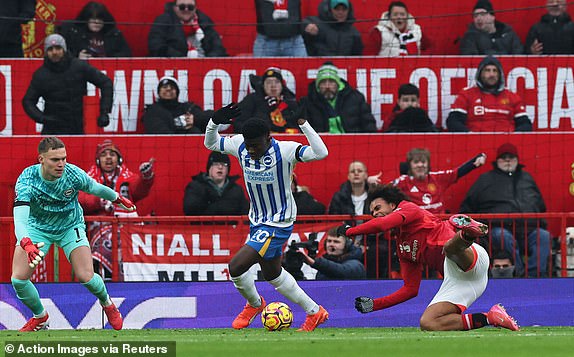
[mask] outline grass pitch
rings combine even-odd
[[[66,341],[87,341],[110,342],[130,341],[134,342],[151,341],[176,341],[177,356],[232,356],[236,357],[326,356],[364,357],[373,356],[414,356],[418,357],[441,356],[545,356],[572,356],[574,349],[574,327],[527,327],[518,332],[492,328],[460,332],[424,332],[414,328],[319,328],[311,333],[299,333],[294,329],[278,332],[268,332],[263,329],[255,329],[251,328],[238,331],[230,329],[218,329],[160,330],[156,329],[115,331],[111,330],[51,330],[25,334],[14,331],[0,331],[0,356],[4,356],[4,341],[30,341],[43,342]]]

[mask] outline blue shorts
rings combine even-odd
[[[289,238],[293,229],[293,224],[289,227],[276,227],[265,225],[259,225],[253,226],[253,224],[250,228],[249,238],[246,244],[247,245],[255,249],[262,258],[266,260],[270,260],[282,255],[283,245]]]
[[[43,242],[44,246],[40,250],[47,254],[52,244],[55,244],[63,249],[67,259],[70,260],[70,255],[73,250],[81,246],[85,246],[90,247],[86,234],[85,228],[85,224],[81,224],[57,235],[55,235],[43,232],[30,227],[28,229],[29,236],[33,243]],[[16,245],[19,245],[19,239]]]

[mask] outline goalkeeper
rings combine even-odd
[[[118,331],[122,328],[123,320],[119,311],[110,299],[103,281],[99,275],[94,274],[91,251],[86,235],[82,208],[78,202],[78,191],[84,191],[110,201],[129,211],[137,209],[134,204],[111,189],[96,182],[75,165],[66,163],[66,149],[64,144],[58,137],[45,137],[38,145],[39,163],[26,168],[18,178],[15,189],[14,218],[15,231],[17,242],[13,258],[12,284],[19,299],[35,314],[19,331],[36,331],[47,328],[49,324],[49,316],[41,302],[37,289],[29,280],[34,269],[47,253],[53,242],[62,248],[80,282],[93,294],[98,298],[111,326]]]

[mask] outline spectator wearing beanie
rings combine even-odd
[[[339,76],[337,67],[330,62],[326,62],[319,68],[316,80],[308,84],[308,95],[300,100],[303,116],[317,132],[338,133],[368,133],[376,131],[375,119],[371,112],[371,107],[366,101],[364,96],[357,90],[353,88],[343,79]]]
[[[179,83],[175,78],[168,76],[164,76],[158,81],[157,94],[159,98],[156,103],[147,106],[142,118],[145,134],[200,134],[204,132],[208,121],[214,111],[203,111],[201,107],[192,102],[181,102],[178,100],[180,93]]]
[[[546,212],[546,206],[540,191],[533,177],[524,170],[524,165],[519,163],[519,154],[515,145],[511,143],[504,143],[497,150],[496,160],[493,164],[493,169],[481,175],[468,191],[460,209],[460,213],[541,213]],[[546,229],[546,221],[542,219],[493,219],[484,223],[489,223],[491,244],[492,249],[503,249],[515,258],[517,276],[542,277],[548,276],[548,261],[550,253],[550,234]],[[525,255],[528,259],[525,265]]]
[[[241,128],[244,122],[253,117],[257,117],[269,122],[272,133],[299,133],[297,122],[300,116],[300,110],[295,95],[286,85],[280,69],[275,67],[270,67],[265,70],[261,76],[251,75],[250,78],[251,85],[254,91],[246,96],[238,105],[241,110],[241,114],[234,122],[234,129],[236,133],[241,133]]]
[[[502,22],[496,21],[493,6],[489,0],[478,0],[473,9],[473,23],[470,24],[468,29],[461,41],[460,48],[460,54],[465,55],[498,55],[523,54],[523,47],[518,36],[510,26]]]
[[[192,177],[192,181],[188,183],[185,189],[183,207],[184,214],[192,216],[197,215],[243,215],[248,212],[249,206],[243,190],[241,186],[236,183],[240,176],[229,176],[230,164],[230,160],[228,155],[213,151],[208,157],[205,174],[202,172]]]
[[[100,114],[97,120],[97,125],[103,128],[110,124],[109,113],[112,107],[113,99],[113,85],[111,80],[99,70],[86,62],[72,57],[68,54],[65,40],[60,34],[52,34],[45,38],[45,56],[43,64],[35,71],[27,91],[22,100],[23,109],[29,117],[38,123],[43,124],[42,135],[73,135],[84,134],[84,97],[86,93],[87,83],[91,83],[101,90],[100,105]],[[44,99],[45,103],[43,111],[38,108],[37,104],[40,97]]]

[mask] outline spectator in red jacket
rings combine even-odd
[[[98,182],[118,192],[124,197],[135,203],[148,196],[154,181],[154,175],[153,166],[155,158],[140,164],[138,173],[131,171],[124,163],[123,157],[118,147],[110,140],[105,140],[96,148],[95,163],[88,171],[88,175]],[[93,222],[88,228],[94,263],[94,270],[102,274],[102,278],[111,279],[112,271],[112,255],[111,246],[112,233],[111,224],[99,222]],[[137,211],[128,212],[120,207],[112,205],[110,201],[103,200],[96,196],[80,193],[79,200],[86,215],[119,216],[138,216]]]

